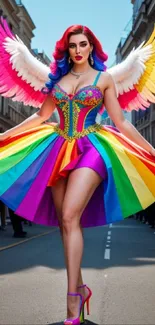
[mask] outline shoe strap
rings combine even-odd
[[[85,284],[82,285],[77,287],[80,289],[81,288],[85,288],[83,287],[87,288],[88,292],[89,292],[88,296],[91,296],[92,294],[92,292],[90,288]]]
[[[82,288],[87,287],[86,284],[81,285],[77,287],[79,288]]]
[[[79,293],[74,293],[68,292],[67,295],[74,296],[79,296],[81,300],[83,300],[83,296]]]
[[[67,295],[74,296],[79,296],[80,298],[79,312],[79,314],[80,316],[82,305],[84,303],[84,299],[82,295],[79,293],[74,293],[68,292]]]

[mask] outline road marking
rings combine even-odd
[[[121,228],[130,229],[134,229],[139,228],[137,229],[141,228],[144,228],[144,224],[130,225],[126,224],[126,225],[121,224],[123,225],[118,224],[120,225],[113,225],[113,228]]]
[[[108,248],[105,249],[104,259],[110,259],[110,249]]]
[[[111,248],[110,250],[111,236],[111,230],[108,230],[107,235],[106,246],[104,254],[104,259],[110,259],[110,254]],[[108,226],[110,227],[113,225],[111,224]]]
[[[29,241],[33,239],[38,238],[42,236],[44,236],[54,232],[58,230],[57,229],[53,229],[53,230],[37,235],[33,236],[29,238],[27,238],[23,240],[12,244],[7,246],[1,247],[0,246],[0,251],[6,250],[7,249],[12,248],[19,245]]]
[[[112,228],[113,224],[111,222],[109,225],[109,228]]]

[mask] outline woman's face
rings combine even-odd
[[[92,46],[89,42],[87,37],[85,35],[81,34],[76,34],[78,35],[71,35],[69,39],[69,54],[72,61],[77,64],[82,64],[87,61],[91,51],[93,47]]]

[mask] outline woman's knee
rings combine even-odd
[[[64,230],[69,231],[73,229],[75,227],[79,226],[80,224],[80,219],[81,215],[80,211],[74,211],[71,209],[64,209],[62,212],[62,226]]]

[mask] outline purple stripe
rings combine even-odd
[[[64,139],[60,137],[59,137],[55,143],[46,160],[43,166],[39,172],[38,175],[34,181],[28,192],[19,206],[16,211],[16,213],[24,217],[28,217],[30,220],[34,220],[34,218],[38,208],[41,201],[42,199],[44,202],[44,195],[48,182],[50,176],[54,167],[57,156],[62,145],[64,141]],[[42,217],[43,219],[47,217],[45,211]],[[45,195],[45,200],[46,202],[47,198]]]
[[[78,140],[78,154],[79,156],[66,167],[65,170],[73,170],[77,168],[87,167],[93,169],[102,176],[100,177],[106,177],[106,168],[102,158],[98,152],[95,147],[93,147],[90,141],[87,137]],[[82,227],[87,227],[100,226],[106,224],[105,212],[103,196],[104,188],[104,182],[102,182],[97,188],[92,196],[83,213],[81,219],[81,223]],[[44,193],[41,201],[33,220],[37,223],[45,224],[47,225],[58,226],[58,222],[52,197],[51,190],[48,186]]]
[[[13,184],[1,197],[7,204],[11,209],[16,210],[20,203],[21,203],[25,196],[35,179],[38,173],[48,156],[56,140],[54,140],[43,152],[27,169]],[[14,173],[15,171],[15,166],[13,171]]]

